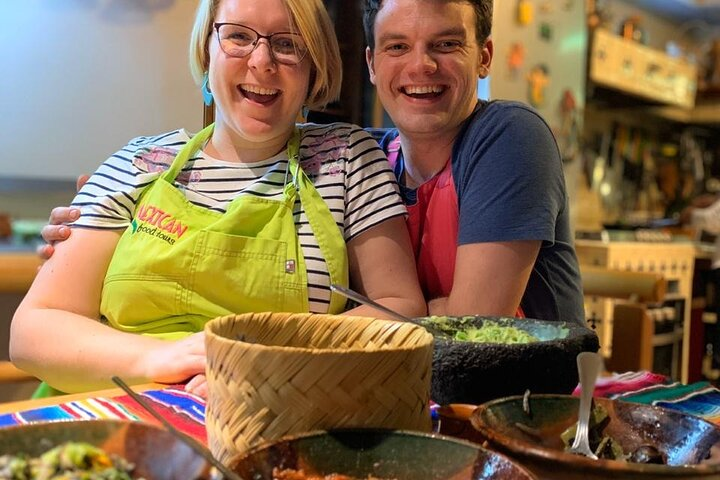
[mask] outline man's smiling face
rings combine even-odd
[[[425,136],[456,135],[463,121],[471,114],[477,100],[477,79],[487,77],[492,54],[492,46],[489,41],[481,47],[476,38],[476,15],[471,3],[460,1],[414,0],[385,0],[377,14],[374,27],[375,49],[366,51],[372,84],[376,86],[381,102],[399,130],[408,138]]]

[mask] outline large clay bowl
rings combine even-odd
[[[0,455],[23,453],[32,456],[37,456],[56,446],[69,441],[86,442],[101,448],[107,453],[120,455],[135,465],[134,478],[144,478],[148,480],[185,480],[209,478],[209,467],[204,459],[185,444],[166,431],[152,425],[136,422],[128,422],[113,420],[92,420],[90,421],[79,421],[44,423],[8,427],[0,429]]]
[[[407,431],[366,429],[346,429],[342,430],[320,431],[286,437],[274,442],[257,447],[230,461],[231,467],[244,478],[256,480],[271,480],[273,468],[302,470],[307,474],[323,476],[335,473],[363,479],[368,478],[403,480],[524,480],[536,478],[526,470],[502,455],[485,449],[475,444],[447,437]]]
[[[556,480],[571,479],[591,480],[613,478],[634,478],[643,479],[672,477],[679,478],[720,477],[720,464],[716,463],[715,455],[720,446],[720,428],[700,418],[663,408],[599,398],[593,400],[608,411],[609,421],[603,432],[619,442],[625,452],[631,452],[643,445],[652,445],[666,456],[667,465],[642,464],[613,460],[595,460],[565,452],[560,434],[577,421],[578,398],[566,395],[531,395],[529,399],[529,415],[524,411],[522,396],[495,400],[479,406],[471,416],[471,422],[490,443],[493,448],[504,452],[526,466],[540,477]],[[707,459],[712,450],[713,458]]]
[[[541,341],[525,344],[478,343],[452,340],[435,336],[432,372],[431,399],[442,405],[455,403],[464,404],[479,404],[493,399],[522,394],[528,389],[533,393],[553,393],[560,394],[571,393],[578,383],[576,358],[578,353],[585,351],[596,351],[600,348],[597,336],[592,330],[576,324],[516,318],[478,316],[474,317],[449,317],[449,324],[456,326],[463,324],[480,328],[485,322],[491,321],[503,326],[514,326],[536,337]],[[427,322],[427,318],[420,318],[420,323]]]

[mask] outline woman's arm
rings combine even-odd
[[[11,327],[10,353],[13,361],[21,368],[41,378],[57,389],[68,392],[87,390],[111,386],[110,376],[117,375],[131,383],[152,381],[165,382],[181,381],[204,371],[205,355],[202,334],[197,334],[177,342],[170,342],[118,331],[99,322],[99,309],[103,279],[120,235],[118,231],[74,229],[69,239],[57,245],[55,253],[39,272],[30,290],[14,315]]]
[[[351,287],[372,299],[400,313],[410,317],[422,316],[426,314],[426,304],[419,285],[407,227],[403,216],[396,216],[368,229],[350,240],[347,244]],[[371,307],[361,306],[349,311],[348,314],[386,318],[385,314]]]

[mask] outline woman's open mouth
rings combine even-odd
[[[280,96],[280,90],[260,87],[256,85],[243,84],[238,86],[238,89],[243,96],[249,100],[264,105],[270,104]]]

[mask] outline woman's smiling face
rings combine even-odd
[[[294,126],[298,113],[307,97],[310,79],[311,61],[307,54],[297,66],[279,63],[274,59],[267,39],[259,39],[256,48],[246,56],[240,58],[227,55],[220,46],[217,30],[213,29],[209,44],[209,85],[216,103],[216,131],[223,131],[230,136],[251,142],[266,142],[289,136]],[[214,22],[221,23],[234,23],[246,26],[265,36],[280,32],[296,32],[294,23],[283,0],[221,0]]]

